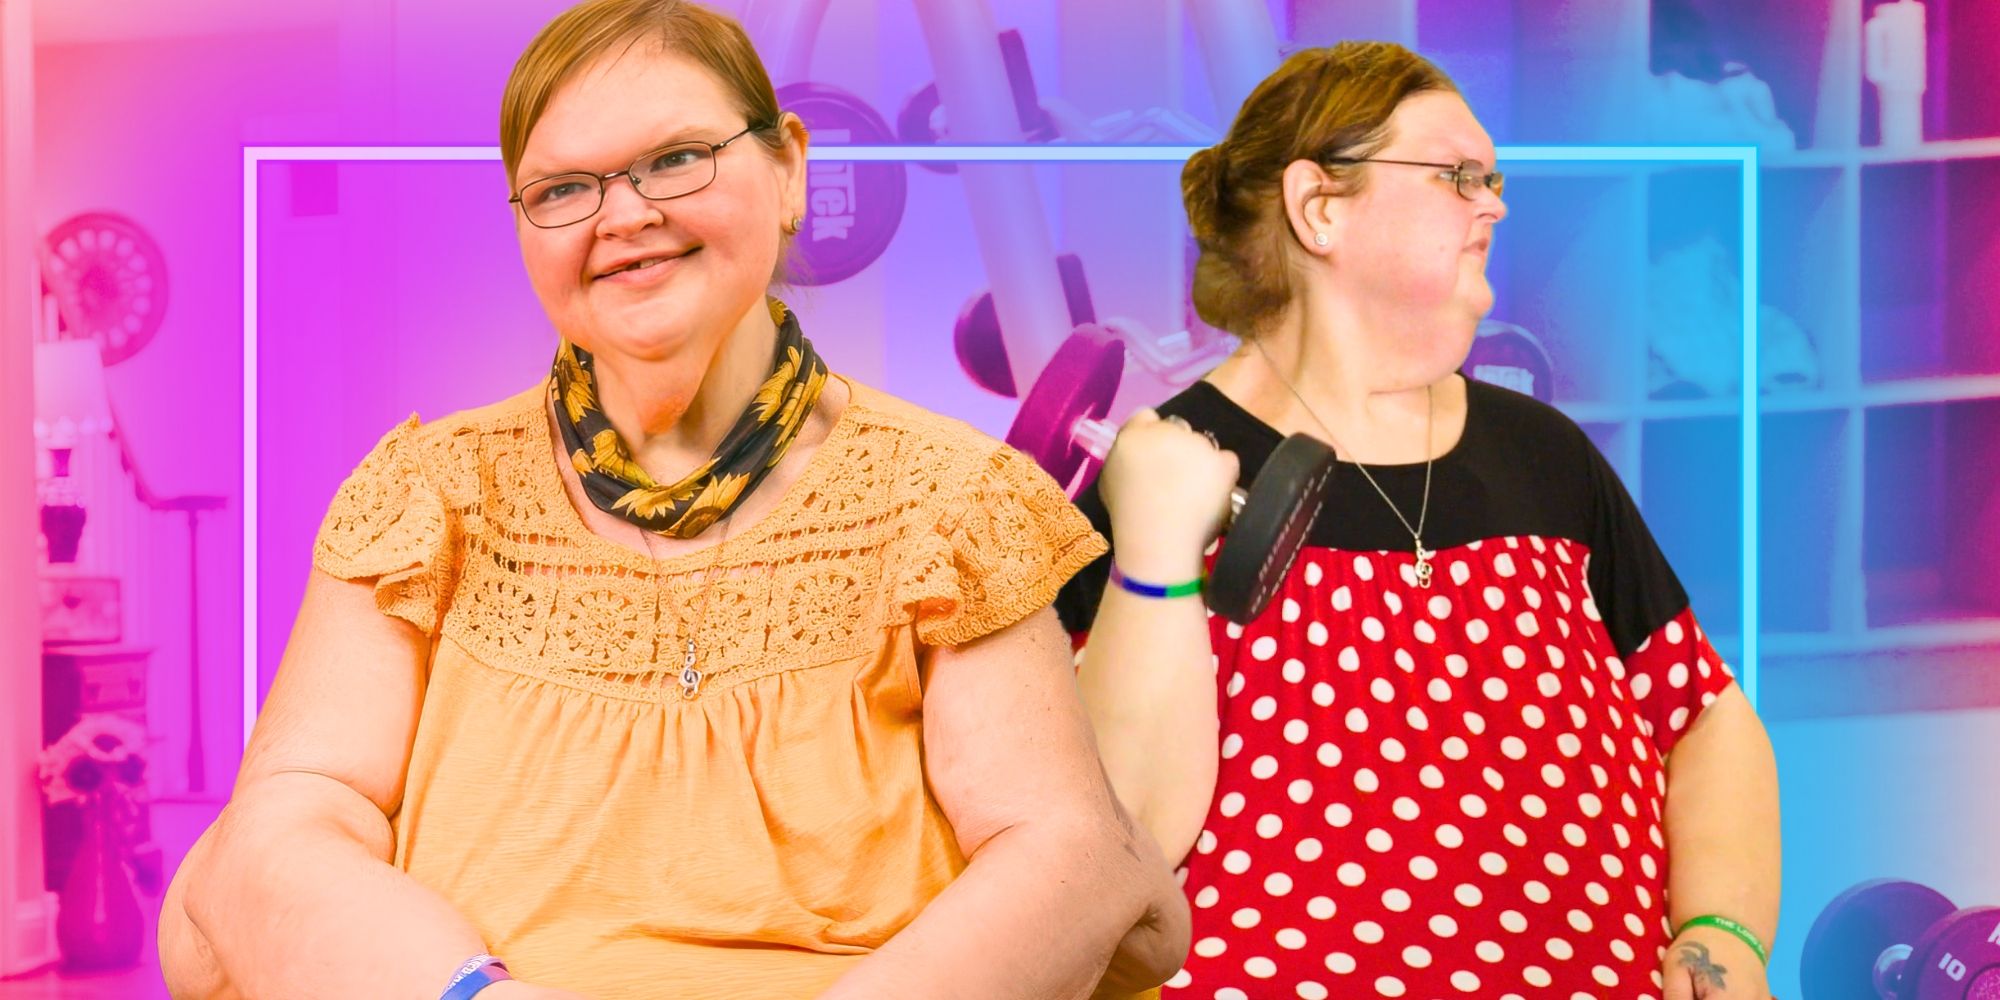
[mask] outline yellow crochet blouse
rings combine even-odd
[[[402,805],[393,817],[395,864],[451,901],[520,978],[600,997],[809,998],[905,926],[965,865],[923,774],[920,665],[931,650],[989,634],[1049,603],[1062,582],[1106,548],[1052,480],[1027,458],[962,424],[850,382],[851,401],[776,511],[715,547],[655,561],[588,531],[564,492],[543,407],[546,386],[426,425],[412,418],[390,430],[340,488],[315,542],[315,564],[337,578],[373,579],[379,607],[435,637]],[[707,676],[691,701],[677,682],[691,629]]]

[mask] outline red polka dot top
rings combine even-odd
[[[1690,612],[1686,594],[1610,466],[1574,422],[1552,408],[1505,389],[1469,380],[1467,425],[1458,445],[1435,461],[1426,544],[1435,550],[1432,587],[1417,586],[1410,533],[1351,464],[1337,470],[1304,549],[1267,612],[1247,627],[1211,617],[1221,731],[1219,784],[1203,829],[1179,871],[1195,917],[1193,951],[1163,992],[1166,998],[1487,997],[1657,997],[1667,941],[1663,755],[1732,679]],[[1246,487],[1282,436],[1202,381],[1161,406],[1238,454]],[[1069,582],[1056,603],[1069,630],[1084,642],[1117,547]],[[1413,522],[1422,495],[1424,465],[1369,467]],[[1077,503],[1108,538],[1110,519],[1092,486]]]

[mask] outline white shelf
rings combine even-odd
[[[2000,400],[2000,374],[1908,378],[1869,383],[1857,390],[1815,390],[1773,393],[1760,396],[1756,407],[1760,416],[1778,413],[1827,412],[1876,407],[1989,400]],[[1597,401],[1558,403],[1558,407],[1579,424],[1618,424],[1636,420],[1661,420],[1726,417],[1735,418],[1741,415],[1741,400],[1733,396],[1682,400],[1648,400],[1637,405]]]
[[[1767,657],[1812,657],[1897,651],[1920,651],[2000,645],[2000,618],[1975,618],[1866,628],[1857,632],[1765,633],[1761,640],[1762,652]]]
[[[1759,166],[1770,170],[1837,170],[1851,167],[2000,160],[2000,137],[1931,141],[1907,148],[1892,149],[1880,147],[1818,148],[1760,153]],[[1499,165],[1509,177],[1627,177],[1699,169],[1730,169],[1732,165],[1724,161],[1643,160],[1639,161],[1574,161],[1508,160]]]
[[[1856,403],[1851,393],[1823,390],[1811,390],[1796,392],[1778,393],[1762,397],[1759,405],[1760,413],[1828,412],[1849,409]]]
[[[1866,384],[1855,394],[1861,406],[1889,406],[1922,403],[1938,403],[2000,398],[2000,374],[1942,376],[1889,380]]]
[[[1601,402],[1559,402],[1555,406],[1578,424],[1614,424],[1626,422],[1631,416],[1631,407],[1621,404]]]
[[[1741,399],[1733,396],[1678,400],[1650,400],[1637,404],[1598,402],[1558,403],[1559,408],[1580,424],[1619,424],[1636,421],[1711,418],[1740,418],[1742,412]],[[1855,404],[1852,400],[1830,393],[1814,391],[1761,396],[1758,403],[1758,413],[1831,410],[1845,409]]]
[[[1927,142],[1907,149],[1888,149],[1880,147],[1860,147],[1844,149],[1814,149],[1775,153],[1759,158],[1762,165],[1775,169],[1801,169],[1919,163],[1933,163],[1988,159],[2000,159],[2000,137]]]

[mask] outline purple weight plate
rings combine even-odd
[[[1526,330],[1516,325],[1494,321],[1482,322],[1463,367],[1464,372],[1473,378],[1517,391],[1546,403],[1553,400],[1554,375],[1550,356],[1537,339]]]
[[[1008,359],[1005,340],[990,291],[983,292],[965,304],[954,326],[954,351],[962,370],[980,387],[1009,398],[1018,396]],[[1079,255],[1064,252],[1056,260],[1070,320],[1073,327],[1096,323],[1096,317],[1088,285]]]
[[[1909,1000],[1967,1000],[1976,981],[2000,975],[2000,907],[1987,906],[1961,909],[1938,921],[1916,942],[1902,978],[1901,995]]]
[[[1061,346],[1032,386],[1006,436],[1006,443],[1036,460],[1058,483],[1068,486],[1089,456],[1075,441],[1074,426],[1080,418],[1101,419],[1107,414],[1121,382],[1125,360],[1125,346],[1100,327],[1086,325],[1078,328]]]

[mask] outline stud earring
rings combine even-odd
[[[1315,245],[1323,247],[1328,245],[1330,241],[1327,233],[1323,232],[1317,232],[1314,237],[1314,241]]]
[[[802,221],[801,217],[794,215],[785,225],[785,232],[789,235],[795,235],[800,232],[802,225]]]

